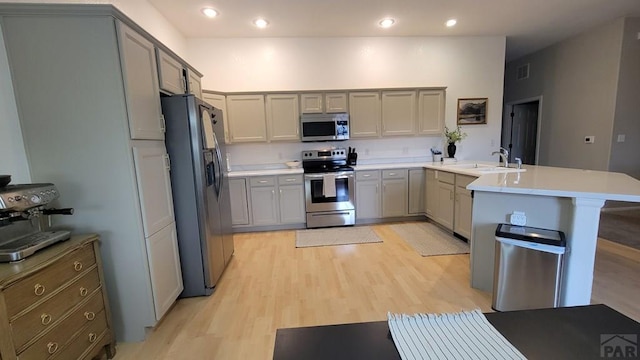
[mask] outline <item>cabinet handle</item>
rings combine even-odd
[[[91,343],[95,342],[97,338],[97,334],[95,333],[90,333],[88,337],[89,342]]]
[[[453,193],[454,192],[450,191],[450,200],[453,200]]]
[[[391,172],[393,173],[389,173],[389,176],[395,176],[398,174]]]
[[[379,191],[379,186],[380,185],[376,184],[376,195]]]
[[[282,196],[282,190],[281,189],[279,190],[280,196]]]
[[[165,118],[163,114],[162,113],[160,117],[161,125],[161,130],[163,133],[166,132],[166,123]]]
[[[171,162],[170,158],[168,154],[165,154],[164,156],[165,162],[165,166],[167,170],[170,170],[171,166]]]
[[[42,325],[47,325],[51,322],[52,318],[50,314],[43,313],[41,316],[41,321]]]
[[[368,174],[364,174],[363,177],[369,177],[372,175]]]
[[[184,77],[185,76],[181,77],[182,86],[185,94],[187,93],[187,90],[186,81]]]
[[[85,312],[84,315],[87,320],[91,321],[95,319],[95,313],[93,312]]]
[[[36,284],[34,287],[34,291],[35,295],[39,296],[43,295],[46,289],[44,288],[46,287],[40,284]]]
[[[49,342],[47,345],[47,349],[49,354],[54,354],[58,349],[58,343],[54,342]]]
[[[85,287],[81,287],[80,290],[80,294],[83,298],[84,297],[87,295],[88,291]]]
[[[269,182],[266,180],[260,180],[257,182],[263,184]]]
[[[74,270],[77,272],[81,271],[83,267],[83,264],[81,262],[77,261],[76,260],[73,264],[74,266]]]
[[[295,179],[293,178],[289,178],[284,181],[288,182],[295,182]]]

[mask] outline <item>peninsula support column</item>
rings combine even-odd
[[[567,248],[568,252],[565,257],[564,269],[560,302],[561,306],[574,306],[590,304],[593,281],[596,250],[600,215],[600,211],[605,201],[601,199],[572,198],[573,216],[570,230],[567,235]]]

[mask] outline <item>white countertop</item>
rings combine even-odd
[[[527,172],[519,173],[485,174],[467,186],[468,190],[549,196],[579,198],[586,198],[636,202],[640,202],[640,181],[628,175],[621,173],[576,169],[525,165]]]
[[[257,170],[249,170],[233,171],[229,172],[229,178],[237,177],[258,176],[281,175],[302,174],[303,172],[302,166],[298,168],[285,168],[279,169]]]

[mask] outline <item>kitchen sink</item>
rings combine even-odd
[[[515,168],[492,165],[488,164],[476,163],[466,163],[462,164],[457,164],[443,165],[443,167],[451,168],[456,169],[462,169],[479,173],[480,174],[501,173],[523,172],[527,170],[523,168],[519,169]]]
[[[463,164],[446,164],[442,166],[463,169],[482,169],[489,168],[494,169],[498,167],[494,165],[483,164],[473,163],[467,163]]]

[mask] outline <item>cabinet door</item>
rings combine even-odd
[[[322,113],[324,109],[323,104],[322,98],[322,94],[318,93],[312,94],[300,94],[300,105],[302,113]]]
[[[231,202],[231,209],[232,225],[249,225],[249,219],[248,202],[246,188],[246,179],[242,178],[242,179],[229,179],[230,193],[230,198],[234,200]]]
[[[269,129],[269,140],[274,141],[299,140],[299,119],[298,96],[295,94],[274,94],[266,96],[266,118]]]
[[[160,231],[146,239],[147,252],[154,304],[155,314],[156,320],[160,320],[175,301],[183,289],[182,275],[176,234],[175,223],[171,223]]]
[[[275,187],[270,186],[268,187],[251,187],[251,201],[252,205],[251,209],[253,222],[253,226],[268,225],[274,225],[278,223],[278,205],[275,193]]]
[[[306,220],[305,205],[304,188],[300,185],[288,185],[286,186],[279,186],[279,191],[280,223],[284,224],[293,223],[304,223]]]
[[[155,50],[154,46],[146,39],[122,23],[118,22],[119,34],[119,44],[121,52],[121,61],[124,75],[127,111],[129,120],[130,133],[131,139],[140,139],[163,140],[165,127],[161,112]]]
[[[346,93],[325,93],[325,113],[331,113],[348,112],[347,101],[347,97]]]
[[[380,181],[376,180],[377,181],[356,181],[356,219],[377,219],[381,217],[381,202]]]
[[[201,78],[194,72],[190,70],[188,70],[188,85],[189,93],[194,95],[199,98],[203,98],[202,97]]]
[[[377,92],[355,92],[349,94],[350,133],[352,138],[365,137],[380,137],[380,94]]]
[[[183,66],[176,60],[172,57],[165,53],[160,49],[156,49],[157,55],[159,86],[161,90],[164,90],[172,94],[182,94],[186,93],[186,88],[185,83]]]
[[[132,145],[137,182],[138,192],[140,199],[145,237],[150,236],[174,221],[173,204],[169,168],[169,159],[163,142],[157,141],[134,141]]]
[[[231,142],[263,142],[267,140],[266,129],[264,95],[228,95],[226,101],[228,114],[230,138]]]
[[[445,94],[444,90],[424,90],[419,92],[418,119],[418,133],[428,135],[430,134],[441,135],[444,127],[445,98]]]
[[[425,172],[425,201],[424,199],[425,207],[425,212],[430,218],[435,218],[438,199],[437,196],[437,170],[427,169]]]
[[[435,220],[448,229],[453,230],[454,202],[454,185],[438,181],[437,196],[438,201]]]
[[[224,134],[225,142],[227,144],[231,143],[229,135],[228,125],[229,121],[227,115],[226,103],[226,99],[224,95],[215,94],[207,93],[203,93],[203,100],[216,108],[220,109],[222,111],[223,115]]]
[[[382,135],[411,135],[415,133],[416,113],[416,95],[415,91],[384,91],[382,94]]]
[[[425,201],[425,170],[421,169],[410,169],[409,172],[409,184],[408,207],[408,213],[411,215],[423,214],[425,211],[424,205]]]
[[[392,179],[383,179],[382,184],[383,189],[382,194],[382,217],[397,217],[406,216],[407,212],[407,180],[405,176],[404,178]]]

